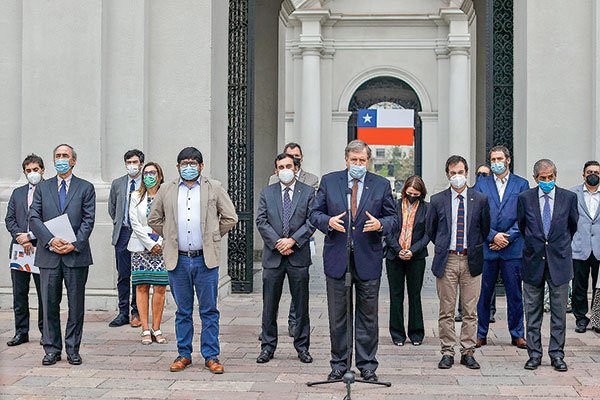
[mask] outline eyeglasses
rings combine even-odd
[[[157,176],[157,171],[146,171],[142,174],[145,176]]]
[[[191,162],[189,163],[184,163],[180,164],[180,168],[184,168],[189,167],[196,168],[200,165],[196,162]]]

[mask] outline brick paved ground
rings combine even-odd
[[[311,291],[312,354],[316,361],[310,365],[299,363],[288,336],[281,333],[279,347],[272,362],[265,365],[256,364],[261,307],[261,294],[229,296],[220,303],[222,357],[227,373],[216,377],[204,369],[196,346],[195,363],[182,373],[170,373],[167,368],[175,356],[173,302],[167,308],[163,329],[171,343],[164,345],[142,346],[139,342],[139,330],[128,327],[108,328],[113,312],[87,312],[82,352],[83,366],[71,366],[64,360],[51,367],[42,367],[41,362],[43,352],[38,343],[39,335],[33,331],[30,343],[13,348],[3,345],[13,334],[12,311],[0,311],[0,397],[4,399],[18,399],[82,397],[92,398],[229,399],[311,399],[319,400],[342,399],[344,392],[342,384],[309,388],[304,382],[325,378],[328,372],[328,328],[322,269],[319,264],[312,267]],[[505,399],[562,397],[567,398],[600,398],[600,336],[591,332],[575,334],[573,317],[569,316],[566,352],[570,370],[565,373],[554,372],[546,357],[537,372],[525,371],[526,351],[511,346],[505,320],[505,298],[498,298],[498,322],[492,325],[488,346],[475,355],[483,368],[479,371],[471,371],[457,364],[450,370],[439,370],[436,366],[439,358],[436,315],[437,301],[429,271],[426,286],[423,292],[426,333],[427,337],[423,346],[398,348],[392,345],[387,332],[387,323],[389,306],[387,290],[384,283],[380,299],[380,345],[378,354],[380,378],[393,382],[392,388],[354,385],[354,399],[425,399],[429,398],[464,399],[470,398]],[[286,323],[285,316],[290,296],[284,295],[279,331],[285,333]],[[544,343],[547,347],[548,318],[544,322]]]

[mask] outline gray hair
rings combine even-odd
[[[364,141],[357,139],[348,143],[348,144],[345,149],[345,157],[347,158],[350,152],[361,152],[365,150],[366,148],[367,152],[367,155],[370,160],[371,156],[371,150],[369,146]]]
[[[71,145],[64,143],[56,146],[53,151],[53,159],[58,149],[59,148],[63,146],[67,147],[71,150],[72,154],[72,158],[75,160],[77,160],[77,154],[75,150]]]
[[[552,160],[548,159],[540,159],[534,164],[533,169],[533,174],[534,178],[538,178],[541,169],[544,169],[550,167],[553,169],[555,177],[556,175],[557,177],[557,170],[556,166]]]

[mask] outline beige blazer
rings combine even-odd
[[[238,218],[234,205],[219,181],[200,176],[201,227],[205,262],[208,268],[214,268],[218,266],[221,252],[220,247],[222,237],[236,225]],[[148,225],[164,238],[163,245],[163,254],[165,267],[168,271],[176,268],[178,257],[178,193],[180,180],[179,178],[161,186],[153,202],[151,212],[148,219]]]
[[[149,251],[157,244],[162,247],[163,239],[159,236],[158,241],[152,240],[148,234],[152,233],[152,229],[148,226],[146,214],[147,210],[147,195],[140,201],[140,195],[138,191],[134,191],[131,195],[131,198],[129,210],[130,221],[132,230],[132,234],[128,243],[127,249],[131,252],[141,252],[145,249]]]

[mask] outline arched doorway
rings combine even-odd
[[[356,139],[357,135],[358,110],[371,108],[398,109],[413,109],[415,113],[415,135],[414,146],[373,146],[372,165],[373,171],[386,177],[391,181],[394,189],[398,194],[401,189],[405,180],[411,175],[415,174],[422,175],[422,126],[419,113],[422,109],[421,103],[415,90],[406,82],[397,78],[388,76],[374,77],[360,85],[353,95],[348,106],[348,111],[352,112],[348,122],[348,141]]]

